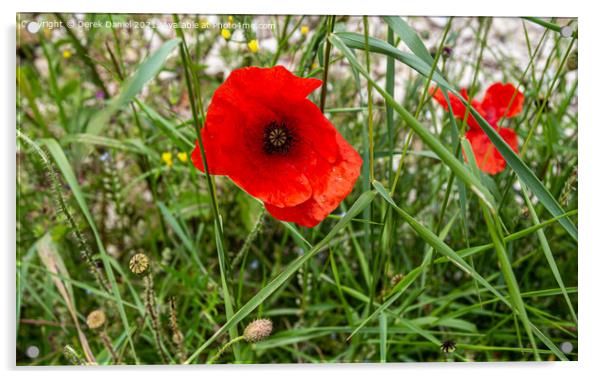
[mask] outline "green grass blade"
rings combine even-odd
[[[433,58],[419,36],[403,19],[398,16],[386,16],[382,18],[387,24],[401,39],[416,56],[424,61],[429,66],[433,64]]]
[[[414,69],[425,77],[428,77],[432,68],[431,64],[428,64],[420,58],[413,54],[402,51],[384,41],[370,36],[368,43],[370,51],[390,56]],[[361,34],[349,32],[337,32],[329,38],[334,39],[338,39],[349,48],[362,50],[365,49],[364,37]],[[432,78],[443,87],[451,90],[453,87],[448,83],[446,79],[437,72],[434,72]]]
[[[361,322],[354,330],[347,339],[348,341],[370,321],[376,316],[380,314],[385,310],[404,293],[411,284],[417,279],[419,275],[422,271],[423,267],[422,266],[412,270],[398,283],[396,285],[391,292],[394,293],[389,298],[372,313]]]
[[[536,176],[533,172],[505,141],[503,140],[495,129],[470,105],[470,111],[482,129],[520,179],[533,194],[540,200],[542,204],[554,217],[566,213],[558,202]],[[568,218],[563,218],[558,221],[576,242],[578,238],[577,229],[572,221]],[[466,101],[462,100],[467,106],[469,105]],[[455,95],[462,98],[457,92]]]
[[[380,313],[379,318],[379,335],[380,357],[380,363],[386,363],[387,359],[386,360],[387,350],[387,315],[384,313]]]
[[[180,239],[192,257],[192,258],[199,267],[202,274],[207,274],[207,270],[203,265],[200,260],[197,249],[195,247],[191,237],[187,233],[176,219],[170,210],[166,207],[164,203],[159,201],[157,204],[164,218],[176,234]]]
[[[563,296],[566,302],[572,317],[576,324],[578,322],[576,313],[573,307],[563,280],[557,265],[556,264],[554,257],[547,239],[543,230],[539,229],[536,232],[546,259],[556,281],[562,291]],[[527,193],[521,183],[521,190],[523,191],[523,195],[531,216],[535,224],[540,224],[539,218]]]
[[[181,130],[176,129],[174,125],[163,117],[153,109],[142,102],[136,99],[136,103],[146,115],[161,131],[165,133],[178,148],[184,151],[191,151],[194,147],[194,143],[190,141],[195,137],[186,137]]]

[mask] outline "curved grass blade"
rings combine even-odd
[[[536,176],[533,172],[514,151],[500,136],[496,130],[469,104],[457,93],[454,94],[462,100],[464,104],[470,107],[470,111],[482,129],[516,174],[524,185],[540,200],[542,204],[553,216],[557,217],[566,213],[558,202]],[[561,218],[559,222],[573,239],[577,242],[578,238],[577,228],[569,218]]]
[[[127,139],[123,141],[93,134],[79,133],[81,134],[75,134],[67,135],[62,138],[62,142],[69,143],[74,143],[96,145],[129,152],[146,155],[152,159],[158,160],[159,156],[155,151],[149,148],[139,139]]]
[[[402,51],[384,41],[373,37],[369,37],[368,42],[368,47],[371,52],[384,54],[392,57],[409,66],[427,78],[431,72],[432,66],[413,54]],[[333,34],[330,38],[334,40],[338,39],[346,46],[353,49],[365,50],[364,36],[360,34],[351,32],[338,32]],[[453,91],[453,87],[448,83],[446,79],[437,72],[433,73],[433,79],[442,86]]]
[[[136,99],[135,101],[136,103],[146,115],[150,120],[152,120],[157,127],[168,136],[173,143],[178,146],[178,148],[184,151],[189,151],[194,148],[194,144],[189,141],[193,138],[185,136],[180,130],[176,129],[174,125],[163,117],[157,112],[153,109],[142,102]]]
[[[399,16],[386,16],[382,18],[387,24],[401,39],[415,55],[429,65],[433,65],[433,57],[422,41],[419,35]]]

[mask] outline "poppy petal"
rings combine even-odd
[[[501,117],[511,118],[517,115],[522,111],[524,100],[524,95],[519,91],[510,83],[505,84],[499,83],[495,83],[488,88],[481,104],[482,109],[485,117],[488,121],[492,125],[497,123]]]
[[[282,66],[276,66],[271,68],[246,67],[234,70],[222,85],[225,86],[236,93],[248,98],[258,98],[268,100],[272,100],[278,103],[292,99],[300,100],[305,98],[316,89],[322,85],[322,81],[314,78],[302,78],[294,75]]]
[[[456,118],[463,119],[466,114],[466,107],[459,98],[450,92],[448,94],[453,114]],[[448,110],[448,105],[442,91],[439,87],[435,92],[431,91],[435,100],[446,110]],[[477,122],[475,118],[470,113],[468,116],[467,124],[472,128],[481,129]],[[480,112],[480,106],[479,102],[473,99],[471,102],[472,107]],[[466,90],[462,88],[461,93],[464,99],[468,100],[468,96]]]
[[[334,210],[338,207],[339,203],[351,192],[356,181],[359,176],[362,163],[362,160],[358,153],[347,143],[341,135],[337,131],[337,143],[340,149],[342,158],[337,164],[329,168],[322,165],[314,168],[314,174],[319,174],[310,176],[313,190],[313,195],[308,201],[293,207],[278,207],[272,204],[265,203],[266,210],[276,218],[285,221],[295,222],[306,227],[314,227],[319,223]]]
[[[465,134],[470,143],[478,166],[482,170],[487,173],[494,175],[504,170],[506,166],[506,162],[501,154],[489,139],[485,133],[479,130],[470,130]],[[499,128],[498,133],[515,152],[518,152],[518,141],[516,133],[511,128]]]

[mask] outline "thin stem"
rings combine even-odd
[[[369,144],[369,174],[370,182],[374,181],[374,132],[373,127],[372,90],[372,86],[369,81],[367,85],[368,109],[368,122]],[[370,73],[370,60],[369,37],[369,31],[368,20],[367,16],[363,16],[364,34],[365,49],[366,65],[366,70]]]
[[[335,18],[337,16],[329,16],[327,28],[329,28],[325,37],[326,42],[324,60],[324,68],[320,100],[320,109],[322,113],[324,112],[326,96],[327,92],[327,86],[329,67],[330,55],[331,49],[331,45],[329,37],[334,30]]]
[[[240,340],[244,340],[244,336],[240,336],[231,340],[220,348],[216,354],[210,359],[205,363],[210,364],[211,364],[215,362],[229,347],[236,343],[242,341]]]

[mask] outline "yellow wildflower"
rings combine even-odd
[[[300,30],[302,35],[307,35],[309,31],[309,27],[305,25],[301,26]]]
[[[72,56],[72,52],[69,50],[64,50],[62,54],[65,59],[67,59],[71,57]]]
[[[257,53],[259,50],[258,40],[254,39],[249,42],[248,41],[248,46],[249,50],[253,53]]]
[[[179,152],[177,155],[178,159],[182,162],[187,162],[188,158],[188,156],[186,152]]]
[[[164,152],[161,157],[164,163],[169,167],[173,166],[172,153],[168,152]]]
[[[221,32],[222,37],[226,40],[229,40],[231,37],[231,32],[227,29],[222,29]]]

